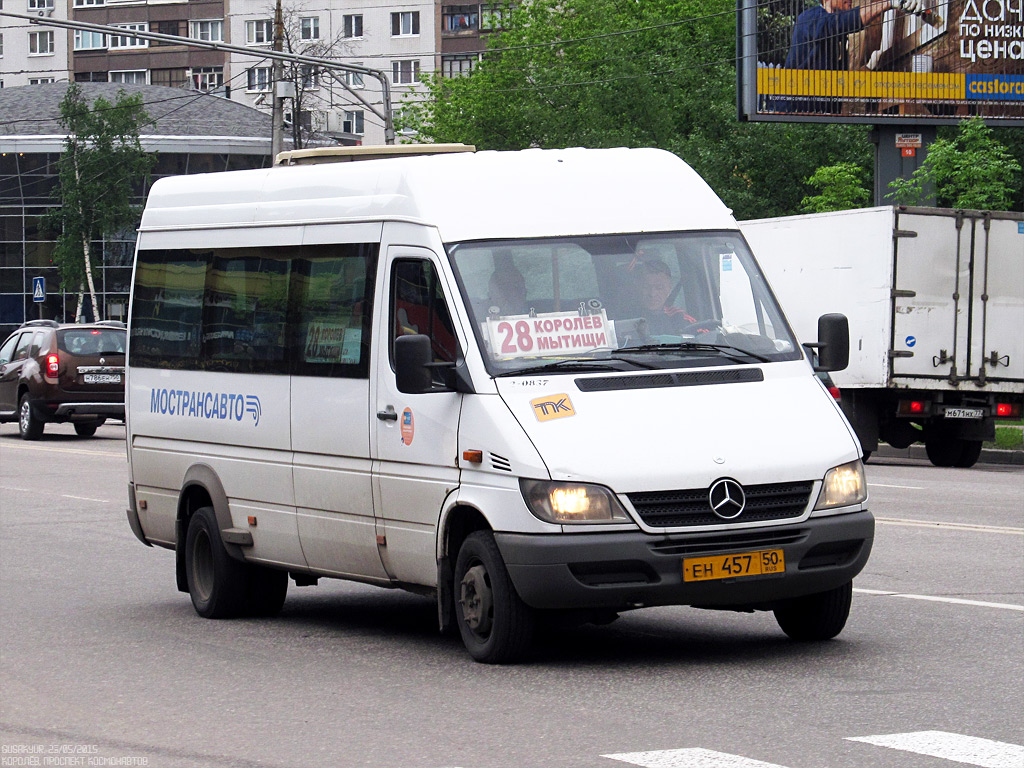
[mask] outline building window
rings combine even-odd
[[[269,91],[272,77],[271,71],[271,67],[255,67],[246,70],[247,74],[247,90],[263,92]]]
[[[320,87],[319,82],[319,69],[312,65],[300,65],[300,81],[302,89],[317,89]]]
[[[181,87],[185,85],[187,81],[187,70],[184,68],[170,68],[166,69],[155,69],[151,70],[150,83],[153,85],[158,85],[170,87]]]
[[[411,36],[420,34],[419,17],[419,11],[413,12],[401,12],[391,13],[392,36]]]
[[[161,34],[177,36],[185,36],[184,29],[185,25],[184,21],[176,20],[171,20],[167,21],[159,21],[151,22],[151,30]],[[177,45],[178,43],[167,41],[157,41],[155,40],[150,42],[151,46],[158,46]]]
[[[343,38],[363,38],[363,16],[361,15],[343,15]]]
[[[147,40],[126,35],[111,34],[109,47],[112,49],[136,49],[147,48],[149,44]],[[145,22],[140,23],[118,24],[112,25],[129,31],[140,31],[144,32],[149,31],[149,25]]]
[[[419,60],[402,60],[393,62],[393,83],[398,84],[412,84],[418,80],[420,72],[420,64]]]
[[[27,8],[31,11],[34,10],[45,10],[54,8],[54,0],[28,0]]]
[[[35,85],[46,84],[55,82],[55,77],[39,77],[37,78],[29,78],[29,85]]]
[[[217,42],[223,42],[223,20],[217,19],[213,20],[194,20],[189,22],[189,37],[202,41]]]
[[[479,17],[478,13],[479,5],[463,5],[461,6],[442,6],[442,32],[458,32],[475,30],[479,29]]]
[[[110,82],[129,84],[133,84],[144,85],[148,83],[147,70],[144,69],[140,70],[110,71],[109,76]]]
[[[77,51],[103,49],[107,48],[106,36],[102,33],[80,30],[75,30],[73,38],[73,50]]]
[[[108,82],[108,73],[104,71],[90,71],[88,72],[76,72],[74,76],[75,82]]]
[[[357,72],[346,71],[344,74],[344,81],[347,86],[352,89],[360,89],[364,87],[364,74]],[[361,62],[353,62],[357,65],[361,65]]]
[[[345,111],[342,126],[342,132],[353,134],[364,134],[364,112],[361,110],[354,111]]]
[[[457,77],[469,75],[475,65],[479,60],[477,55],[463,54],[458,55],[446,55],[442,56],[442,75],[445,77]]]
[[[74,0],[73,7],[97,6],[101,6],[105,4],[105,0]]]
[[[192,67],[190,75],[190,83],[193,89],[205,92],[210,92],[224,85],[223,67],[219,66],[214,67]]]
[[[266,45],[273,43],[273,21],[268,19],[246,21],[246,43],[249,45]]]
[[[3,55],[3,36],[4,35],[0,34],[0,57],[4,56]]]
[[[29,55],[53,55],[54,51],[54,33],[50,31],[29,32]]]
[[[497,3],[499,4],[482,4],[480,8],[480,30],[498,30],[504,28],[505,23],[509,21],[511,10],[511,5]]]
[[[320,38],[319,21],[319,17],[305,17],[300,19],[300,35],[302,40],[316,40]]]

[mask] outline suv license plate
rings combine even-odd
[[[723,579],[747,576],[781,573],[785,571],[784,553],[780,548],[735,554],[698,558],[687,558],[683,560],[683,574],[685,582]]]
[[[83,374],[84,383],[89,384],[120,384],[122,380],[120,375],[116,374]]]
[[[979,408],[961,408],[947,407],[944,412],[945,418],[964,419],[981,419],[983,416],[983,409]]]

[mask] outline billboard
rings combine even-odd
[[[978,114],[990,124],[1024,124],[1024,0],[823,0],[738,0],[738,95],[740,119],[831,122],[942,124]]]

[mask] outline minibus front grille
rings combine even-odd
[[[714,514],[710,506],[708,489],[699,489],[632,493],[627,495],[643,522],[650,527],[677,527],[702,526],[772,521],[800,517],[807,508],[813,482],[805,482],[764,484],[744,487],[746,503],[742,512],[737,517],[726,520]]]
[[[681,373],[668,373],[616,376],[603,376],[575,379],[576,386],[583,392],[693,386],[757,382],[765,380],[761,368],[744,368],[742,369],[716,370]]]

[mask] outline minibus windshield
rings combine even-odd
[[[457,243],[446,246],[490,374],[496,375],[572,369],[561,361],[584,361],[596,368],[603,361],[616,367],[660,368],[757,363],[799,359],[802,354],[742,237],[736,232],[677,233],[587,236]]]

